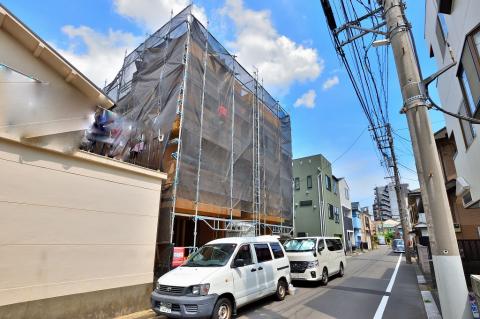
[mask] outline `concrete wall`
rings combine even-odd
[[[470,185],[473,202],[480,200],[480,171],[478,168],[478,160],[480,157],[480,140],[478,136],[480,133],[480,126],[475,124],[477,135],[472,144],[467,148],[464,142],[459,119],[446,115],[445,120],[449,137],[453,133],[455,137],[458,152],[455,158],[455,165],[458,177],[463,177]],[[452,13],[448,15],[444,15],[446,23],[448,27],[448,34],[446,39],[450,46],[456,61],[460,61],[466,35],[480,23],[480,1],[476,0],[464,0],[460,1],[453,1]],[[456,75],[458,71],[458,64],[438,78],[438,84],[437,86],[442,106],[451,112],[457,113],[463,98],[459,80]],[[428,44],[432,47],[439,70],[442,67],[451,63],[451,59],[447,48],[444,54],[436,36],[435,30],[437,22],[437,0],[426,0],[425,29],[425,37]]]
[[[118,307],[108,309],[118,314],[139,307],[148,307],[148,292],[151,288],[159,206],[163,174],[143,169],[81,152],[73,156],[26,145],[19,142],[1,138],[0,143],[0,175],[2,179],[0,190],[0,257],[0,318],[8,313],[13,318],[23,317],[22,312],[31,305],[30,301],[47,302],[51,307],[43,310],[36,318],[65,318],[65,314],[58,315],[58,307],[67,301],[60,296],[88,296],[78,299],[70,297],[71,305],[86,312],[96,312],[90,308],[100,302],[84,303],[91,295],[85,293],[96,291],[98,299],[117,299],[122,296],[126,298]],[[143,291],[141,306],[135,296],[127,291]],[[118,289],[116,294],[107,294],[100,298],[98,294],[109,289]],[[107,302],[100,307],[109,307]],[[68,304],[64,310],[68,311]]]
[[[351,209],[352,209],[351,205],[350,190],[345,178],[341,178],[338,183],[339,189],[340,202],[342,207],[346,208],[349,212],[347,216],[351,218]],[[348,196],[347,198],[347,194],[348,192]]]

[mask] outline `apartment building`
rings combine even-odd
[[[480,2],[476,0],[464,0],[460,1],[444,0],[426,0],[425,27],[425,38],[429,46],[430,56],[436,59],[438,70],[456,61],[456,65],[451,68],[438,78],[437,87],[440,99],[439,104],[449,112],[480,119]],[[480,171],[478,167],[478,161],[480,157],[479,125],[450,116],[445,116],[447,138],[451,140],[456,146],[453,162],[456,170],[455,187],[456,195],[461,197],[461,205],[466,208],[480,207]]]
[[[375,220],[386,220],[391,219],[399,221],[400,219],[400,211],[398,205],[397,197],[394,183],[390,183],[384,186],[375,187],[374,191],[375,193],[375,197],[373,207],[373,215]],[[401,191],[402,199],[405,203],[406,206],[408,202],[408,184],[401,184]]]

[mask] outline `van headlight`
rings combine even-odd
[[[208,295],[210,284],[206,283],[208,284],[203,284],[195,285],[191,287],[192,291],[192,294],[195,295],[203,296]]]
[[[307,268],[313,268],[318,266],[319,264],[318,260],[314,260],[316,261],[312,261],[308,262]]]

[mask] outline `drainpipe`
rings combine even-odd
[[[344,219],[343,212],[343,207],[340,203],[340,210],[341,210],[340,214],[341,218],[342,234],[343,243],[344,251],[346,248],[345,231]]]
[[[318,195],[319,214],[320,232],[320,236],[324,236],[324,218],[323,199],[323,194],[321,178],[321,173],[320,171],[317,175]]]

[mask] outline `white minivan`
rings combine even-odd
[[[337,274],[342,277],[344,274],[346,263],[346,258],[341,239],[333,237],[299,237],[288,240],[284,243],[284,247],[290,262],[291,274],[292,280],[320,281],[324,285],[328,284],[329,276]]]
[[[269,295],[276,295],[278,300],[283,300],[287,293],[290,282],[289,260],[282,246],[274,236],[260,236],[258,237],[233,237],[214,240],[208,243],[192,254],[184,264],[167,273],[159,278],[156,287],[151,296],[153,309],[156,313],[175,318],[194,318],[207,317],[225,319],[231,318],[238,308],[246,304]]]

